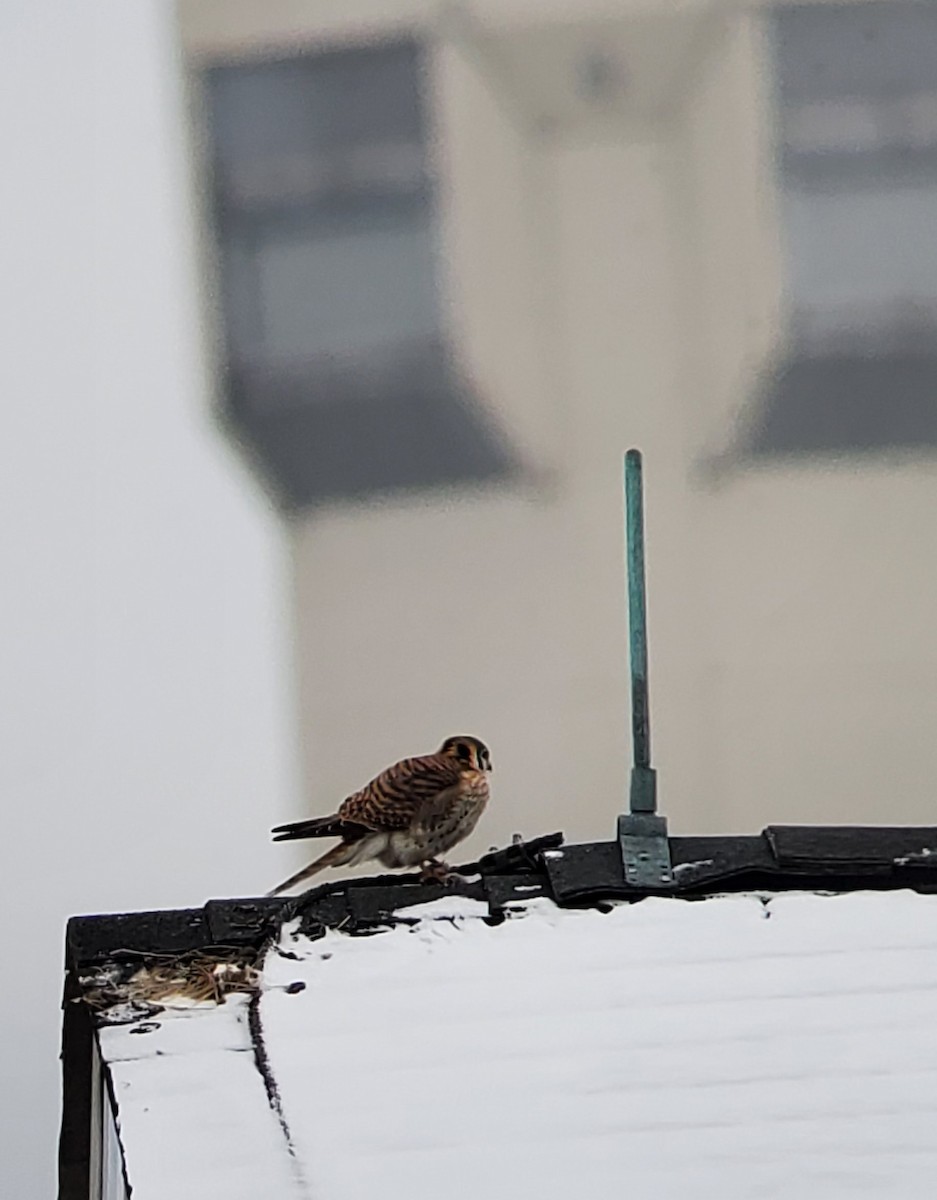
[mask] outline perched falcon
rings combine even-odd
[[[352,866],[375,858],[387,868],[422,866],[428,876],[444,877],[447,867],[436,859],[471,834],[489,799],[488,773],[492,768],[489,750],[479,739],[468,736],[448,737],[436,754],[403,759],[391,766],[342,803],[335,814],[279,826],[272,830],[275,841],[338,836],[340,843],[267,894],[277,895],[327,867]]]

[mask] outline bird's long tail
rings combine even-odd
[[[358,851],[358,846],[353,843],[341,842],[267,893],[269,897],[277,896],[297,884],[304,881],[327,867],[337,867],[345,865],[351,861]]]
[[[308,819],[278,826],[272,829],[273,841],[281,841],[320,837],[342,837],[344,832],[344,824],[336,813],[329,816]]]

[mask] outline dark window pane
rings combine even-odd
[[[326,234],[299,229],[272,231],[256,255],[256,289],[260,326],[264,332],[261,356],[266,363],[294,368],[321,355],[381,355],[400,343],[437,335],[433,257],[424,222],[412,220],[382,227],[376,223],[360,229]]]
[[[789,359],[768,389],[753,448],[759,452],[861,449],[937,443],[937,236],[937,5],[908,0],[778,8],[773,23],[778,82],[779,162],[791,330]]]
[[[216,227],[220,248],[227,357],[227,406],[240,434],[251,443],[277,492],[292,506],[389,487],[409,487],[499,476],[506,468],[506,456],[476,409],[446,350],[437,291],[433,190],[426,151],[419,48],[408,44],[212,69],[207,73]]]

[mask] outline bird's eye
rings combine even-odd
[[[458,757],[467,762],[471,762],[472,756],[470,746],[463,742],[457,743],[456,752]]]

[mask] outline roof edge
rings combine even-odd
[[[71,917],[66,939],[67,966],[73,968],[113,958],[185,952],[213,947],[259,947],[285,921],[300,918],[304,932],[315,934],[340,926],[350,932],[365,932],[398,919],[394,914],[453,894],[486,901],[492,921],[501,920],[508,905],[544,895],[561,905],[589,904],[609,900],[639,900],[651,894],[696,899],[719,892],[753,890],[806,890],[843,891],[904,888],[937,892],[937,827],[885,826],[773,826],[756,835],[672,836],[669,841],[675,883],[668,889],[639,888],[626,883],[618,841],[565,845],[560,832],[513,844],[455,869],[459,877],[447,884],[422,881],[417,873],[373,876],[322,884],[297,897],[215,899],[200,908]]]

